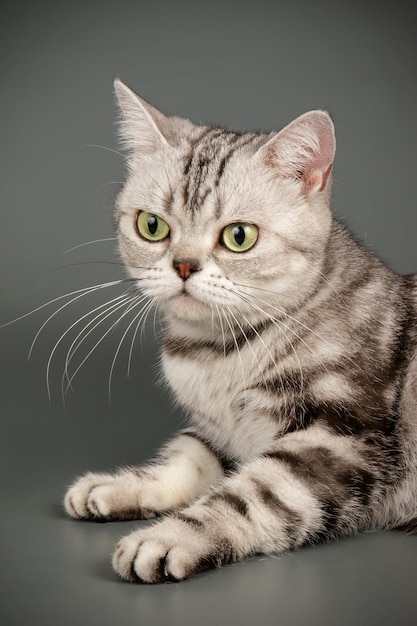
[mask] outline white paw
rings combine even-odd
[[[140,507],[137,485],[134,489],[130,481],[109,474],[89,473],[79,479],[68,489],[64,501],[64,505],[68,514],[77,519],[93,519],[97,520],[114,519],[145,519],[155,517],[155,512]]]
[[[215,539],[208,534],[204,524],[192,518],[187,521],[187,515],[179,513],[177,517],[169,517],[149,527],[135,531],[121,539],[117,545],[113,558],[113,568],[123,578],[131,582],[160,583],[170,581],[179,581],[190,577],[201,571],[219,566],[225,563],[236,560],[232,546],[229,542],[221,538]]]
[[[64,505],[66,510],[69,515],[77,519],[90,519],[96,517],[102,517],[101,511],[98,515],[99,506],[93,498],[93,493],[101,487],[110,485],[113,478],[109,475],[103,474],[88,473],[76,481],[68,490],[64,499]],[[105,509],[105,503],[102,503]]]

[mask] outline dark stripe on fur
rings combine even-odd
[[[281,500],[277,494],[273,493],[269,486],[259,480],[252,478],[251,481],[254,485],[256,489],[256,494],[261,504],[265,506],[285,521],[285,529],[286,533],[291,539],[291,543],[296,545],[300,540],[300,534],[298,530],[302,525],[303,520],[301,516],[290,508]]]
[[[253,133],[249,134],[229,133],[227,137],[229,149],[227,151],[222,157],[219,162],[216,174],[213,181],[213,185],[217,187],[223,175],[225,168],[227,162],[235,152],[245,146],[253,143],[257,138],[258,140],[258,135]]]
[[[396,347],[391,366],[391,379],[397,377],[397,390],[396,399],[394,405],[394,411],[399,413],[402,392],[407,369],[408,365],[416,351],[417,345],[417,314],[415,305],[413,301],[412,292],[417,288],[416,279],[416,275],[401,277],[404,300],[404,308],[401,323],[397,324],[398,332],[396,339]]]
[[[224,503],[231,508],[237,513],[243,517],[249,518],[249,511],[247,503],[243,499],[237,495],[231,492],[223,489],[220,493],[216,493],[210,496],[207,501],[208,506],[213,503],[218,502]]]
[[[208,127],[200,136],[195,143],[191,145],[191,151],[187,158],[184,168],[184,177],[185,181],[183,194],[185,206],[194,212],[197,197],[198,197],[199,188],[203,178],[203,174],[208,164],[208,158],[207,149],[211,144],[214,138],[224,133],[223,129]]]
[[[180,511],[176,511],[171,514],[171,517],[173,517],[184,522],[192,527],[197,530],[202,530],[206,527],[205,526],[204,522],[196,518],[184,513]]]
[[[340,435],[351,436],[357,436],[375,428],[376,424],[382,425],[386,422],[379,417],[378,421],[371,415],[363,411],[360,412],[355,409],[350,409],[341,405],[329,402],[308,406],[302,416],[304,427],[320,420],[325,422],[329,427]]]
[[[404,532],[408,534],[417,534],[417,518],[414,518],[408,522],[395,527],[394,530],[398,530],[402,532]]]
[[[183,189],[183,196],[184,204],[188,206],[189,198],[189,177],[192,167],[196,149],[199,143],[203,141],[206,136],[213,132],[213,127],[206,127],[196,140],[190,142],[190,150],[185,159],[183,169],[183,178],[185,182]]]
[[[220,180],[223,175],[226,163],[230,156],[235,152],[236,148],[236,142],[243,136],[237,133],[233,133],[229,135],[228,140],[229,150],[223,155],[218,164],[216,175],[215,175],[213,180],[213,184],[216,188],[219,184]]]
[[[236,150],[244,146],[252,143],[260,137],[256,133],[246,134],[238,133],[218,128],[210,128],[192,145],[192,153],[188,155],[184,169],[185,184],[183,193],[185,206],[194,214],[202,205],[212,190],[218,186],[227,162]],[[217,208],[218,212],[222,212],[220,202]]]
[[[255,485],[258,498],[262,503],[281,515],[283,514],[290,519],[294,523],[299,523],[302,521],[300,516],[285,505],[279,497],[270,490],[269,486],[256,479],[252,478],[251,482]]]
[[[248,328],[236,335],[234,339],[230,339],[223,343],[222,341],[217,342],[211,341],[199,341],[187,340],[183,338],[178,338],[166,335],[164,338],[164,349],[169,356],[181,356],[192,359],[198,358],[204,351],[209,351],[216,354],[221,357],[226,356],[235,351],[239,350],[247,344],[260,336],[266,329],[274,323],[269,319],[256,326]]]
[[[276,460],[285,464],[294,476],[308,484],[312,493],[320,502],[323,512],[323,532],[328,535],[332,528],[340,530],[341,525],[340,518],[343,507],[350,503],[358,505],[358,515],[369,502],[375,482],[375,476],[369,471],[356,465],[349,465],[335,455],[329,450],[323,447],[313,447],[307,449],[301,454],[280,450],[269,453],[263,456]],[[344,520],[342,515],[342,522],[348,523],[349,520]]]
[[[193,566],[187,574],[189,576],[208,569],[217,568],[229,563],[234,563],[240,560],[240,556],[230,541],[224,538],[219,541],[215,550],[201,558],[197,564],[198,565]]]

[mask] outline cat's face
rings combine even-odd
[[[277,135],[239,134],[207,127],[198,127],[185,120],[166,117],[139,99],[120,82],[116,86],[125,122],[124,134],[131,152],[128,179],[117,200],[117,217],[121,255],[131,275],[137,278],[140,290],[155,301],[170,318],[197,324],[209,322],[225,312],[233,325],[261,319],[265,308],[278,305],[284,310],[294,307],[312,291],[318,280],[331,222],[328,206],[329,187],[328,178],[334,154],[334,135],[330,118],[324,112],[314,112],[300,118]]]

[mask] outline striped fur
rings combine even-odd
[[[130,581],[159,582],[188,578],[198,572],[259,553],[274,553],[364,530],[398,528],[415,533],[417,511],[417,276],[398,276],[354,240],[330,213],[331,168],[335,149],[333,124],[326,112],[306,113],[278,134],[240,134],[213,127],[199,127],[178,118],[167,118],[117,81],[116,89],[124,120],[122,131],[130,155],[128,179],[118,198],[116,209],[122,259],[145,295],[156,301],[164,319],[162,363],[165,379],[190,417],[190,426],[165,447],[153,462],[142,468],[126,468],[115,474],[86,474],[69,489],[64,503],[69,514],[77,518],[107,519],[148,518],[164,512],[164,518],[120,540],[113,558],[114,570]],[[232,252],[223,245],[221,230],[233,223],[255,224],[260,232],[256,244],[246,252]],[[134,228],[138,211],[154,212],[170,226],[170,236],[159,242],[145,241]],[[175,268],[182,264],[194,270],[181,276]]]

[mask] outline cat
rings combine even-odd
[[[138,288],[161,312],[163,332],[162,366],[165,379],[190,418],[189,426],[163,448],[156,459],[143,467],[122,469],[115,473],[88,473],[71,485],[64,499],[67,514],[77,519],[159,519],[120,539],[113,556],[113,568],[124,580],[149,583],[184,580],[202,571],[260,554],[273,554],[367,530],[396,528],[417,532],[417,275],[398,276],[355,240],[329,210],[335,145],[334,126],[328,113],[318,110],[300,116],[278,133],[242,133],[209,126],[199,126],[179,117],[167,117],[116,79],[115,90],[121,113],[121,138],[128,155],[127,179],[116,200],[116,220],[121,258]]]

